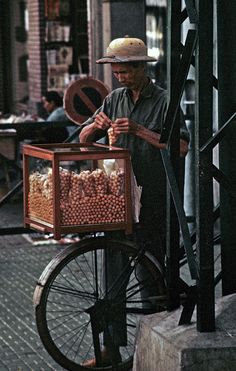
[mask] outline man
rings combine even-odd
[[[63,99],[57,91],[48,91],[42,96],[42,100],[43,106],[48,114],[46,121],[51,122],[57,122],[59,121],[68,122],[69,120],[65,113],[63,106]],[[49,143],[58,142],[63,142],[69,135],[68,131],[66,127],[59,127],[55,129],[51,128],[47,128],[43,129],[41,134],[42,138],[41,137],[41,142]]]
[[[154,84],[147,75],[145,69],[146,63],[157,60],[148,56],[146,47],[143,41],[136,38],[124,37],[112,41],[107,50],[107,55],[103,58],[98,60],[97,63],[110,63],[113,74],[118,80],[122,87],[114,90],[106,97],[102,105],[90,119],[86,121],[80,135],[80,142],[88,142],[95,141],[108,134],[112,141],[116,146],[129,149],[133,168],[138,185],[142,186],[140,221],[136,226],[132,238],[139,245],[145,244],[163,265],[164,264],[165,250],[166,194],[166,177],[160,154],[160,149],[165,148],[165,144],[160,143],[160,137],[165,118],[167,106],[167,96],[166,91]],[[180,133],[180,156],[186,156],[188,149],[189,135],[181,114]],[[85,366],[95,366],[94,359]],[[103,358],[106,359],[106,347]]]
[[[68,119],[65,113],[63,106],[63,100],[59,93],[56,91],[48,91],[42,96],[42,100],[43,106],[47,112],[48,114],[47,121],[68,121]]]

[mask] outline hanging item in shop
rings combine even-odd
[[[53,20],[60,16],[65,17],[69,15],[70,11],[70,4],[69,0],[45,0],[45,15],[49,20]]]
[[[47,18],[52,20],[58,17],[59,17],[60,11],[60,0],[45,0],[45,15]]]

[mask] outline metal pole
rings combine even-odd
[[[219,119],[219,125],[222,127],[225,123],[236,110],[236,96],[235,92],[236,76],[236,50],[236,24],[235,20],[236,8],[236,1],[226,1],[220,0],[217,2],[218,52],[218,78],[219,82],[218,87]],[[223,295],[231,294],[236,292],[236,250],[235,246],[236,242],[236,198],[231,195],[222,187],[220,189],[221,230],[222,282],[222,291]],[[235,125],[231,125],[227,130],[225,136],[221,142],[219,156],[220,168],[235,188],[236,180],[236,129]]]
[[[179,273],[179,256],[178,252],[179,246],[179,225],[175,209],[169,188],[167,185],[167,221],[166,264],[167,293],[168,299],[168,310],[172,310],[180,306],[180,300],[178,288]],[[181,0],[172,1],[168,0],[168,14],[167,55],[167,81],[169,100],[171,100],[172,96],[174,81],[179,63],[180,57],[180,45],[181,23]],[[178,174],[179,162],[177,161],[179,148],[179,127],[175,124],[175,132],[173,136],[176,139],[171,142],[170,152],[172,164],[175,172],[176,177],[178,180]],[[177,113],[176,120],[178,120],[179,116]]]
[[[195,141],[196,151],[195,155],[196,161],[196,238],[197,258],[199,266],[199,278],[197,281],[198,294],[197,307],[197,330],[203,332],[214,331],[215,327],[214,298],[214,271],[213,238],[213,184],[212,177],[207,167],[212,163],[212,152],[202,153],[198,150],[212,135],[212,119],[213,97],[213,83],[211,78],[213,71],[213,0],[196,0],[199,18],[198,31],[199,36],[196,51],[196,122]]]
[[[190,138],[189,149],[188,154],[185,161],[185,171],[184,194],[184,205],[186,214],[189,224],[189,228],[190,232],[194,231],[195,227],[195,214],[196,216],[195,207],[195,173],[194,169],[195,159],[195,139],[194,135],[195,125],[195,118],[194,114],[195,108],[195,81],[191,79],[186,81],[185,88],[185,98],[184,102],[185,110],[185,116],[186,124],[190,134]]]

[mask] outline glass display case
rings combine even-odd
[[[72,143],[68,144],[23,145],[24,191],[24,218],[25,226],[44,232],[52,232],[55,239],[60,239],[62,234],[81,232],[93,232],[115,230],[123,230],[127,233],[131,233],[132,229],[131,200],[131,170],[130,155],[128,150],[95,143],[84,144]]]

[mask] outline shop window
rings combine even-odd
[[[78,2],[75,0],[45,0],[45,24],[46,28],[45,33],[45,43],[48,71],[48,76],[47,83],[48,89],[54,89],[62,91],[67,87],[71,80],[71,75],[75,76],[81,74],[85,75],[88,74],[88,46],[87,23],[87,3],[82,1]]]
[[[23,43],[24,43],[28,40],[27,39],[26,19],[26,5],[25,1],[20,1],[19,4],[20,23],[20,25],[16,27],[16,33],[15,31],[16,37],[16,41]]]
[[[146,0],[146,4],[151,5],[146,7],[146,36],[147,40],[148,54],[158,59],[158,62],[148,63],[148,73],[154,82],[156,82],[163,87],[166,88],[166,41],[167,37],[166,33],[167,11],[167,5],[165,0]]]
[[[22,82],[27,82],[28,80],[28,55],[22,55],[18,60],[19,77],[19,81]]]

